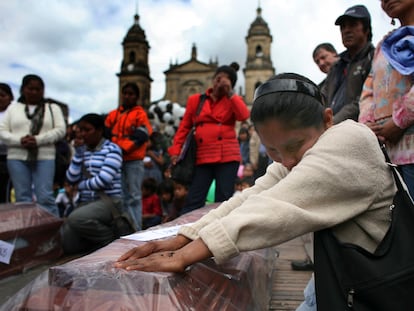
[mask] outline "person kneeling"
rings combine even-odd
[[[118,146],[104,137],[104,118],[97,114],[86,114],[79,120],[79,128],[84,143],[84,147],[78,147],[66,173],[66,177],[69,183],[77,186],[79,193],[79,207],[70,214],[63,225],[62,234],[63,251],[67,254],[74,253],[89,252],[106,245],[114,240],[116,236],[112,228],[113,217],[111,210],[113,206],[121,212],[122,207],[121,194],[121,177],[122,151]]]

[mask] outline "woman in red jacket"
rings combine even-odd
[[[234,192],[234,183],[237,176],[237,172],[241,158],[238,141],[236,136],[235,127],[236,121],[243,121],[249,119],[249,111],[242,98],[233,92],[237,79],[237,71],[239,67],[238,63],[233,63],[229,66],[222,66],[217,69],[213,78],[213,86],[206,91],[206,97],[199,115],[195,116],[202,94],[191,95],[187,102],[186,111],[174,138],[173,144],[168,150],[173,164],[175,164],[186,136],[195,122],[196,126],[195,136],[197,143],[196,168],[189,190],[187,201],[180,214],[205,206],[205,200],[212,181],[216,180],[215,202],[221,202],[230,198]]]

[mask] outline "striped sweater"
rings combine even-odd
[[[82,153],[75,153],[68,170],[67,169],[66,177],[71,184],[78,184],[78,188],[80,196],[80,202],[87,202],[99,199],[98,191],[103,190],[108,196],[115,197],[121,197],[122,188],[121,183],[122,150],[117,145],[106,139],[101,141],[101,142],[95,150],[86,150]],[[83,172],[83,166],[89,173],[91,177],[89,179]]]

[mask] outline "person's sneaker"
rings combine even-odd
[[[307,260],[297,261],[293,261],[291,262],[291,266],[293,270],[302,271],[312,271],[314,270],[314,266],[311,260],[309,259],[305,259]]]

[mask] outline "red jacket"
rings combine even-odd
[[[148,131],[148,135],[152,135],[152,128],[145,110],[140,106],[135,106],[130,109],[125,109],[122,105],[119,108],[110,112],[105,121],[105,126],[111,130],[112,136],[111,140],[115,143],[122,149],[124,161],[133,160],[142,160],[146,154],[147,142],[146,142],[139,146],[137,146],[130,136],[133,134],[134,129],[144,125]]]
[[[223,163],[234,161],[240,162],[241,158],[239,145],[235,130],[235,125],[236,121],[243,121],[249,118],[250,113],[242,98],[238,95],[234,95],[230,98],[224,97],[215,103],[210,96],[212,90],[211,88],[206,91],[207,96],[199,116],[195,116],[201,94],[196,94],[189,97],[184,116],[174,137],[173,144],[168,150],[169,154],[173,156],[179,155],[182,146],[186,136],[192,127],[195,121],[197,125],[196,127],[197,155],[196,164]]]

